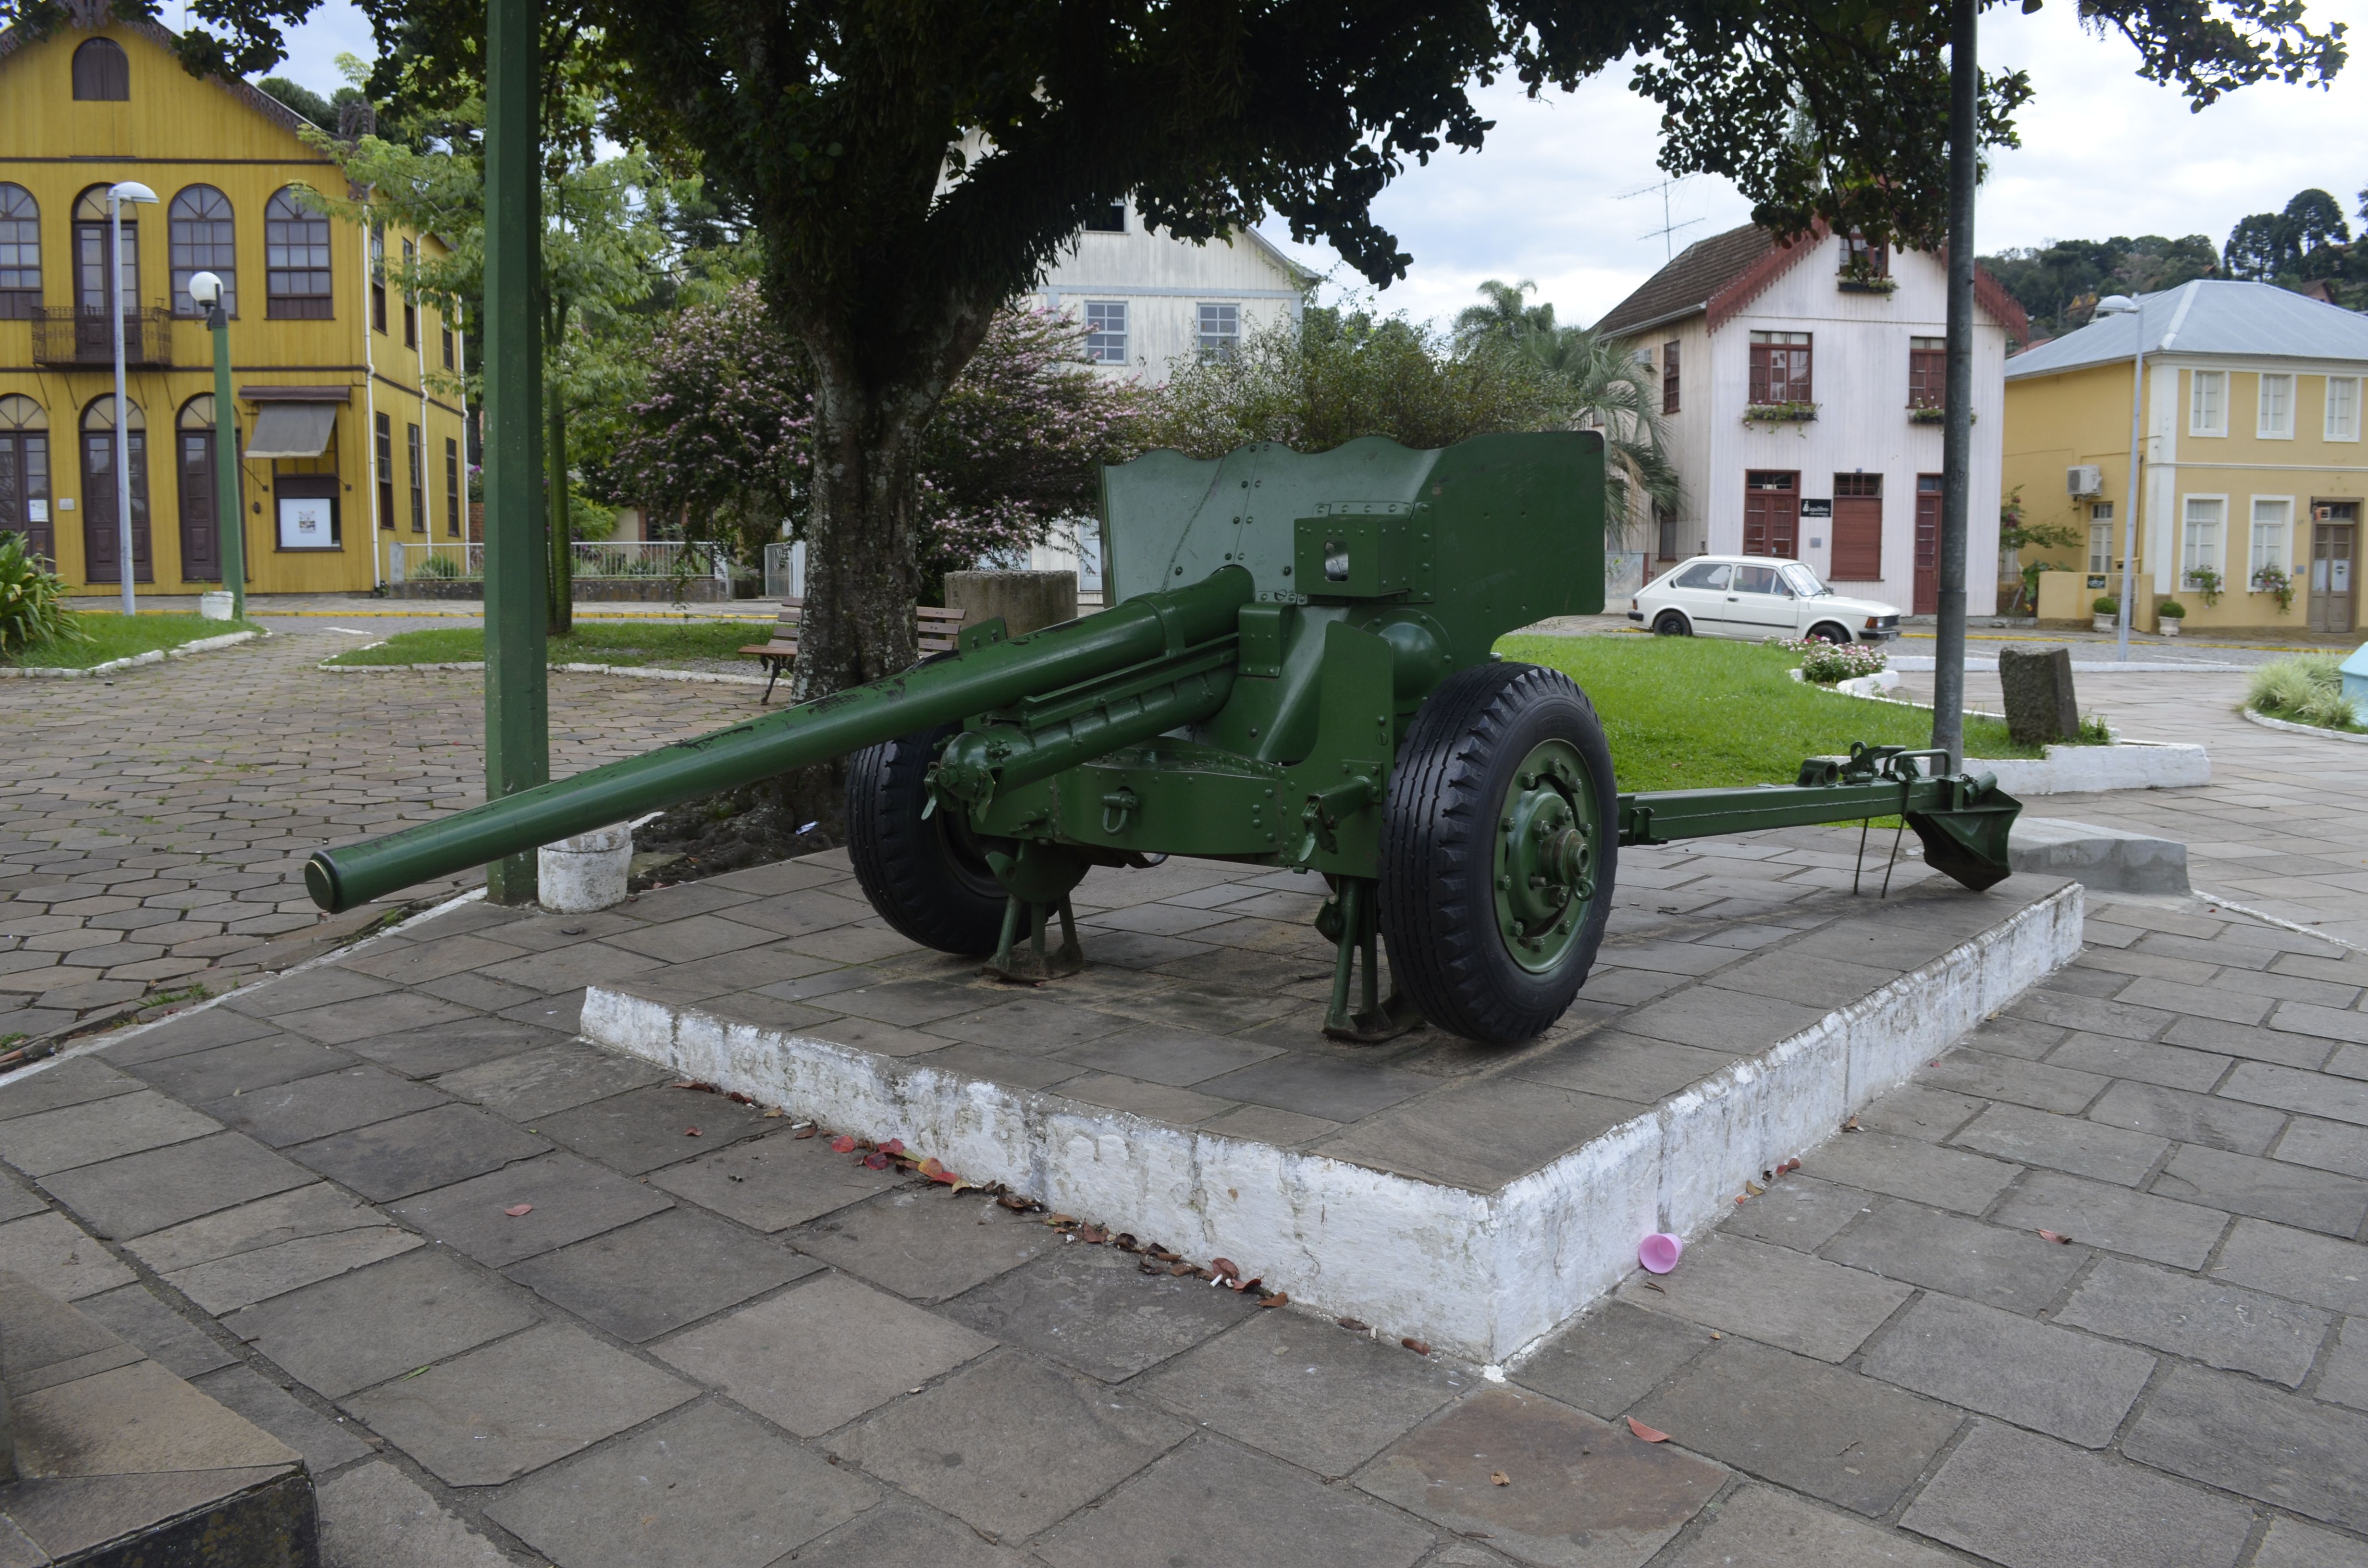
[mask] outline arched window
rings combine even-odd
[[[90,402],[82,416],[82,482],[85,583],[120,582],[115,451],[114,442],[120,433],[125,440],[128,459],[134,579],[153,581],[153,565],[149,543],[149,503],[145,459],[144,415],[137,403],[129,405],[123,429],[119,433],[114,396],[107,393]]]
[[[88,187],[77,199],[74,210],[75,279],[75,303],[85,311],[104,314],[108,306],[108,280],[112,247],[107,208],[108,187],[103,184]],[[141,307],[137,205],[126,204],[121,212],[123,274],[122,305],[128,311]]]
[[[40,261],[39,244],[39,209],[36,200],[23,186],[0,181],[0,319],[30,319],[40,301]]]
[[[169,210],[170,259],[174,313],[188,317],[204,314],[188,295],[188,278],[197,271],[212,271],[222,279],[222,304],[228,314],[236,315],[234,237],[232,207],[226,197],[213,186],[197,185],[187,187],[174,198]]]
[[[33,555],[55,561],[54,525],[51,510],[48,421],[41,404],[23,394],[0,395],[0,529],[22,534]]]
[[[78,47],[72,59],[73,98],[79,101],[125,101],[129,98],[129,61],[119,44],[104,37],[90,39]]]
[[[330,319],[333,314],[329,219],[305,204],[296,187],[289,187],[274,194],[266,210],[267,317],[294,319]]]

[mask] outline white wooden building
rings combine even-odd
[[[1889,600],[1914,615],[1936,610],[1946,273],[1937,254],[1885,251],[1819,230],[1786,245],[1748,225],[1692,244],[1597,324],[1596,332],[1628,344],[1656,369],[1683,496],[1676,511],[1655,518],[1656,552],[1664,563],[1699,553],[1760,554],[1804,561],[1839,589]],[[1967,561],[1969,613],[1993,613],[2001,480],[2004,369],[2009,338],[2028,339],[2025,313],[1987,273],[1977,273],[1974,375],[1974,454]]]
[[[1177,362],[1230,351],[1243,337],[1283,320],[1297,321],[1312,276],[1253,230],[1200,245],[1147,229],[1131,202],[1115,202],[1087,227],[1054,263],[1033,301],[1088,326],[1087,348],[1100,374],[1156,386],[1164,382]],[[1098,603],[1101,587],[1098,524],[1087,517],[1030,550],[1028,566],[1041,570],[1078,570],[1081,597]]]

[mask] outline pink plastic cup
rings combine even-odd
[[[1667,1274],[1675,1267],[1682,1253],[1684,1244],[1681,1238],[1672,1233],[1657,1233],[1645,1236],[1638,1246],[1639,1262],[1645,1270],[1657,1275]]]

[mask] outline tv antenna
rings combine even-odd
[[[1672,222],[1670,202],[1671,191],[1682,187],[1690,176],[1668,178],[1619,196],[1616,199],[1624,200],[1659,193],[1663,206],[1664,224],[1637,236],[1640,240],[1661,236],[1665,242],[1665,264],[1673,258],[1673,242],[1671,238],[1675,232],[1704,222],[1700,218],[1678,222]]]

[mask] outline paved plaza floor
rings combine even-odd
[[[1743,1203],[1666,1278],[1635,1278],[1499,1381],[1289,1305],[1270,1309],[996,1203],[860,1164],[783,1118],[699,1092],[573,1039],[576,997],[592,980],[715,984],[809,1008],[889,952],[832,856],[664,891],[602,916],[554,917],[467,905],[0,1085],[0,1264],[69,1299],[303,1452],[319,1480],[327,1560],[340,1567],[790,1563],[1600,1565],[2124,1564],[2368,1568],[2368,958],[2334,939],[2193,901],[2091,899],[2084,954]],[[293,640],[98,683],[18,683],[0,695],[12,755],[35,761],[0,787],[15,952],[176,893],[279,914],[301,917],[291,868],[313,844],[421,816],[471,796],[476,684],[425,675],[326,691]],[[2128,676],[2082,693],[2135,734],[2210,744],[2219,774],[2206,790],[2037,801],[2045,813],[2155,825],[2190,838],[2200,884],[2326,933],[2361,932],[2368,893],[2351,869],[2367,749],[2253,729],[2226,712],[2236,677]],[[1189,1009],[1196,985],[1275,998],[1260,1027],[1303,1015],[1315,983],[1232,957],[1224,926],[1297,918],[1288,887],[1223,897],[1180,864],[1145,905],[1102,903],[1087,944],[1134,992]],[[723,722],[739,694],[586,676],[567,690],[568,767]],[[1208,1119],[1328,1116],[1206,1086],[1274,1057],[1164,1085],[1034,1039],[983,1037],[928,1001],[870,1026],[1208,1098]],[[1768,850],[1747,844],[1630,881],[1640,912],[1713,894]],[[1082,989],[1061,1004],[1139,1030],[1242,1035]],[[841,988],[926,996],[959,976],[898,971]],[[1382,1071],[1438,1070],[1432,1040]],[[716,957],[724,924],[762,933]],[[193,812],[230,847],[194,847]]]

